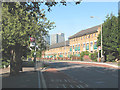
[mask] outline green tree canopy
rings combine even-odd
[[[118,53],[119,39],[118,24],[118,17],[117,17],[112,14],[109,16],[109,15],[105,18],[107,18],[102,25],[103,26],[102,29],[103,33],[102,31],[102,35],[103,39],[102,37],[103,41],[102,39],[103,44],[102,42],[103,46],[103,55],[108,56],[106,57],[110,57],[106,59],[109,60],[115,60],[115,58],[118,58],[119,54]],[[97,46],[100,46],[101,42],[101,32],[98,37]]]

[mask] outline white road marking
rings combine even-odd
[[[85,83],[84,83],[87,88],[89,86]]]
[[[79,84],[80,87],[83,88],[85,88],[83,86]]]
[[[75,88],[71,85],[70,86],[71,88]]]
[[[64,84],[62,84],[64,88],[66,88]]]
[[[65,82],[68,82],[66,81],[68,80],[64,79]]]
[[[40,71],[38,71],[38,88],[41,88],[40,81]]]
[[[66,81],[71,82],[69,80]]]
[[[76,87],[81,88],[81,87],[76,85]]]

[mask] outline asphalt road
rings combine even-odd
[[[58,71],[62,72],[70,77],[74,80],[75,80],[80,83],[84,83],[88,88],[118,88],[118,70],[116,69],[107,68],[103,67],[99,67],[93,66],[82,64],[78,64],[63,62],[49,62],[50,68],[56,68]]]

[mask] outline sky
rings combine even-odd
[[[81,4],[77,5],[76,5],[71,2],[70,4],[69,2],[67,6],[60,5],[58,4],[57,6],[50,8],[53,10],[50,12],[46,12],[46,16],[50,21],[54,21],[56,26],[55,28],[49,31],[49,34],[62,33],[66,34],[65,35],[65,40],[66,40],[71,36],[80,31],[86,29],[100,24],[104,22],[105,19],[106,21],[106,16],[109,14],[113,13],[113,15],[118,16],[118,2],[81,2]],[[94,16],[94,18],[90,18],[90,16]]]

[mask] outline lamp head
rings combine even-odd
[[[94,18],[94,16],[90,16],[90,18]]]

